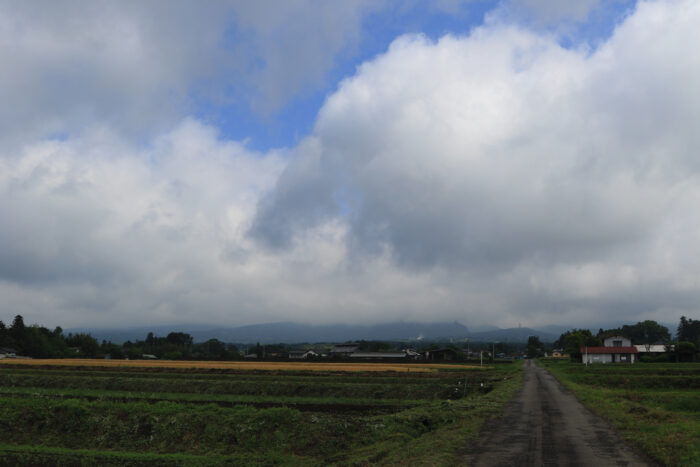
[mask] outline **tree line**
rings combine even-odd
[[[60,326],[52,330],[37,324],[26,326],[22,316],[17,314],[9,328],[0,320],[0,348],[13,351],[18,355],[36,358],[90,358],[101,357],[138,359],[153,356],[157,358],[179,359],[232,360],[242,357],[235,345],[224,343],[214,338],[202,343],[194,343],[190,334],[179,332],[171,332],[165,337],[156,337],[150,332],[144,340],[128,341],[121,345],[104,340],[101,343],[89,333],[64,333]]]

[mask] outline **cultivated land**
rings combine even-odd
[[[471,365],[426,363],[416,364],[392,363],[300,362],[229,361],[198,361],[176,360],[112,360],[90,359],[33,359],[29,361],[21,359],[9,359],[2,361],[2,364],[23,366],[29,363],[33,366],[69,366],[111,368],[125,367],[138,368],[202,369],[258,370],[301,371],[360,371],[364,372],[371,371],[384,372],[388,371],[401,372],[429,372],[441,369],[480,369],[479,366]]]
[[[629,444],[635,446],[654,461],[662,465],[675,466],[700,466],[700,363],[636,363],[632,365],[606,364],[587,365],[543,359],[540,363],[562,382],[578,399],[595,413],[609,421]]]
[[[460,365],[348,364],[339,363],[191,362],[64,360],[0,362],[0,465],[105,465],[349,465],[366,464],[397,465],[453,465],[460,461],[460,450],[476,437],[485,419],[499,414],[504,403],[521,387],[522,373],[519,364],[506,364],[483,369]]]

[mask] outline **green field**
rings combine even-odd
[[[671,364],[667,363],[639,363],[632,365],[608,364],[595,364],[586,366],[582,364],[542,359],[539,363],[545,367],[577,396],[579,400],[597,414],[610,421],[623,435],[628,442],[637,446],[651,458],[663,465],[674,466],[700,466],[700,364],[694,363]]]
[[[477,369],[454,368],[425,372],[264,371],[246,370],[48,367],[0,364],[0,464],[5,465],[330,465],[380,464],[385,465],[454,465],[460,451],[476,436],[485,418],[499,413],[503,405],[521,385],[522,373],[518,364],[500,365],[495,368]]]

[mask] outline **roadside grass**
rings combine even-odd
[[[669,364],[637,363],[633,365],[591,365],[587,367],[579,363],[542,360],[538,361],[570,390],[585,405],[598,415],[610,422],[630,444],[635,445],[650,458],[665,466],[700,466],[700,396],[692,384],[700,371],[700,365],[691,363]],[[669,379],[666,375],[675,373],[679,379]]]

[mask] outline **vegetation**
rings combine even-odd
[[[452,465],[469,438],[476,436],[485,418],[495,415],[520,386],[521,368],[517,363],[481,369],[455,365],[427,372],[264,371],[199,368],[86,367],[34,365],[32,360],[20,364],[0,364],[0,433],[4,444],[0,446],[0,464],[105,465],[310,465],[378,463],[397,465]]]
[[[661,464],[670,466],[687,465],[700,465],[700,400],[697,393],[700,388],[700,364],[691,363],[673,364],[638,363],[633,365],[603,364],[585,366],[579,363],[548,360],[539,361],[587,406],[598,415],[608,420],[621,432],[628,442],[637,446],[650,457]]]
[[[680,342],[687,342],[692,343],[695,347],[700,347],[700,320],[694,320],[681,316],[677,331],[677,340]]]
[[[544,355],[544,345],[537,336],[531,336],[528,338],[527,349],[527,354],[528,358],[533,358],[540,357]]]
[[[562,347],[566,353],[570,355],[572,359],[580,359],[581,354],[580,349],[585,346],[597,346],[601,345],[601,340],[597,337],[592,335],[591,331],[586,329],[573,329],[562,334],[555,345]]]

